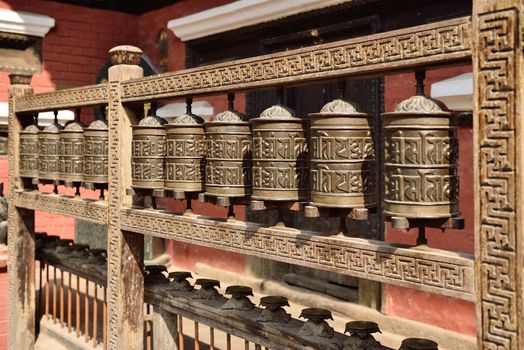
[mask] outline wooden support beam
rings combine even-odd
[[[35,342],[35,279],[34,270],[35,262],[34,257],[35,253],[34,230],[34,211],[16,208],[12,200],[12,195],[20,184],[17,179],[19,166],[19,132],[22,128],[21,120],[17,116],[15,112],[15,98],[31,94],[32,90],[29,84],[31,76],[11,74],[10,77],[11,85],[9,89],[9,147],[8,151],[9,171],[9,197],[8,220],[8,246],[9,250],[8,267],[8,350],[33,349]]]
[[[523,130],[524,106],[523,11],[524,5],[522,0],[478,0],[473,2],[473,35],[474,119],[475,194],[475,224],[476,240],[477,324],[479,349],[504,349],[511,350],[524,349],[523,267],[524,263],[524,215],[522,197],[524,193],[524,177],[522,173],[524,166],[524,134]]]
[[[109,70],[109,82],[108,86],[109,106],[109,202],[108,219],[109,223],[108,238],[108,296],[109,300],[108,317],[108,349],[113,350],[123,349],[134,350],[142,350],[144,346],[143,302],[144,284],[142,271],[144,250],[143,246],[144,240],[142,235],[121,230],[119,210],[122,206],[131,204],[131,196],[126,196],[126,190],[131,184],[131,143],[132,135],[131,126],[134,120],[134,115],[132,111],[124,107],[121,102],[120,85],[122,81],[142,77],[143,71],[139,64],[142,51],[137,48],[129,46],[119,46],[110,50],[113,65]]]
[[[178,336],[177,326],[178,320],[178,315],[169,312],[155,305],[153,307],[152,329],[153,349],[165,349],[178,350],[178,344],[177,346]]]

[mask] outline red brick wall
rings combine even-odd
[[[108,49],[120,44],[138,44],[137,16],[110,11],[75,6],[52,1],[32,0],[18,0],[16,1],[0,1],[0,8],[5,8],[47,15],[55,19],[55,25],[44,38],[42,47],[43,57],[42,73],[34,75],[31,84],[37,92],[51,91],[59,84],[74,86],[93,84],[99,70],[108,57]],[[0,87],[7,85],[7,73],[0,73]],[[0,88],[0,101],[7,101],[7,90]]]

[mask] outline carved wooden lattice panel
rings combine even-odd
[[[517,119],[520,113],[517,98],[519,68],[518,64],[521,48],[519,26],[519,10],[513,8],[494,12],[479,13],[477,18],[478,32],[477,80],[478,146],[478,156],[480,193],[479,194],[480,212],[476,213],[480,222],[477,240],[478,267],[477,266],[480,319],[478,321],[483,349],[519,349],[519,318],[522,323],[522,275],[522,243],[518,237],[519,230],[516,218],[518,201],[517,180]]]
[[[143,100],[149,98],[163,98],[183,95],[189,93],[216,93],[222,91],[243,90],[282,83],[305,81],[316,79],[325,79],[352,74],[362,74],[373,71],[378,72],[401,66],[405,67],[423,64],[430,59],[434,62],[465,58],[471,55],[471,24],[469,18],[462,18],[439,24],[438,23],[384,33],[296,50],[291,53],[280,53],[209,66],[134,80],[122,83],[123,92],[122,101]]]
[[[473,301],[473,263],[470,259],[440,252],[427,252],[395,247],[384,243],[352,238],[321,237],[310,232],[295,230],[283,230],[261,227],[255,224],[245,224],[226,223],[211,219],[135,209],[122,209],[121,220],[122,229],[212,247],[310,267],[334,271],[345,274],[425,290]]]
[[[120,204],[120,164],[121,154],[119,144],[121,142],[119,130],[120,122],[119,108],[120,102],[118,91],[119,87],[119,83],[109,83],[108,93],[110,102],[108,110],[109,120],[109,169],[108,173],[109,179],[109,191],[110,193],[108,219],[109,223],[108,234],[108,251],[113,253],[108,255],[108,278],[107,282],[108,298],[108,349],[119,349],[119,335],[118,302],[119,281],[122,277],[120,271],[121,250],[122,240],[117,209]]]
[[[107,88],[106,84],[96,84],[98,85],[87,86],[80,88],[66,89],[51,93],[38,94],[24,97],[17,100],[16,109],[17,112],[23,112],[45,110],[50,110],[62,108],[68,108],[93,105],[98,105],[107,104]]]

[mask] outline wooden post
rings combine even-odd
[[[134,121],[135,116],[132,110],[123,106],[120,99],[121,89],[120,81],[143,77],[143,69],[139,67],[142,51],[136,47],[128,46],[119,46],[109,50],[113,65],[109,70],[109,155],[109,203],[108,260],[108,349],[115,350],[119,349],[142,350],[144,346],[143,321],[143,277],[142,273],[143,263],[143,235],[124,231],[120,229],[120,211],[122,207],[130,206],[132,198],[126,195],[126,188],[131,187],[131,145],[132,133],[131,126]]]
[[[19,132],[22,128],[21,120],[17,116],[15,112],[16,98],[33,93],[30,85],[31,75],[11,74],[10,79],[11,85],[9,89],[9,130],[8,134],[9,140],[8,158],[9,166],[9,197],[8,220],[8,247],[9,251],[8,266],[8,291],[9,295],[8,302],[8,346],[9,350],[22,349],[33,349],[35,341],[35,270],[34,211],[16,208],[11,199],[13,192],[22,185],[18,182],[19,159]]]
[[[524,190],[524,145],[523,120],[524,116],[523,53],[523,0],[475,0],[473,4],[473,70],[475,97],[474,109],[475,161],[475,189],[478,194],[475,203],[477,306],[477,324],[479,349],[506,349],[511,350],[524,349],[524,309],[523,304],[524,226],[523,198]]]
[[[178,317],[176,314],[170,313],[163,309],[157,306],[153,306],[152,330],[153,350],[167,349],[176,350],[178,349],[177,343],[178,339],[178,328],[177,323]]]

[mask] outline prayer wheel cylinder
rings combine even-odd
[[[84,182],[95,184],[108,184],[108,128],[107,123],[103,120],[94,120],[84,131],[84,156],[83,179]]]
[[[65,128],[60,131],[59,163],[60,176],[63,181],[80,182],[83,180],[83,153],[84,143],[83,126],[77,122],[73,122],[65,126]]]
[[[38,135],[39,159],[38,164],[39,170],[38,174],[40,180],[54,181],[59,179],[60,174],[59,169],[60,130],[63,128],[56,122],[45,127]]]
[[[19,171],[20,177],[25,178],[37,178],[38,176],[39,141],[38,140],[40,128],[35,124],[30,125],[20,132],[20,160]]]
[[[251,194],[251,160],[252,156],[251,151],[252,146],[250,126],[243,115],[235,111],[226,111],[216,115],[213,120],[205,124],[206,142],[206,162],[205,183],[206,195],[210,196],[239,197],[247,196]]]
[[[156,116],[148,116],[140,121],[138,125],[133,126],[132,137],[132,187],[138,189],[164,189],[164,166],[166,147],[166,134],[164,126],[165,120]]]
[[[355,107],[349,102],[338,99],[325,105],[319,113],[310,114],[310,137],[311,193],[310,204],[319,207],[351,208],[375,206],[375,170],[375,159],[372,118],[364,113],[359,113]]]
[[[307,200],[308,174],[309,170],[307,165],[308,159],[308,147],[303,126],[304,122],[301,118],[297,118],[292,110],[279,105],[275,105],[263,111],[259,118],[252,119],[253,149],[253,179],[252,198],[257,200],[280,201],[296,201]]]
[[[167,140],[166,159],[166,173],[165,188],[172,191],[191,192],[199,192],[204,190],[203,182],[205,169],[204,146],[205,141],[204,120],[193,114],[183,114],[175,118],[166,127]]]
[[[400,103],[393,112],[383,114],[384,140],[384,159],[385,185],[384,210],[387,215],[410,218],[437,218],[454,217],[459,215],[458,205],[459,183],[457,172],[458,146],[456,120],[440,102],[428,98],[422,95],[416,95]]]

